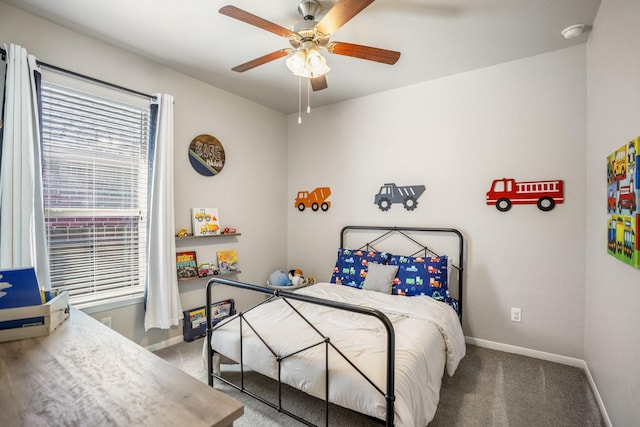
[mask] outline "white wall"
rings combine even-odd
[[[602,0],[587,47],[588,105],[587,187],[586,270],[585,358],[604,402],[613,425],[620,426],[637,425],[640,418],[640,343],[637,327],[640,323],[640,271],[615,259],[606,252],[607,241],[606,236],[607,221],[606,198],[606,157],[618,148],[640,134],[640,30],[637,23],[640,12],[640,2],[624,0]]]
[[[236,279],[257,283],[265,281],[270,272],[282,265],[286,259],[286,214],[285,209],[287,124],[284,115],[183,75],[140,57],[89,38],[0,3],[0,43],[20,44],[44,62],[147,93],[164,92],[175,96],[175,205],[176,227],[190,229],[189,212],[190,207],[218,207],[223,226],[235,227],[243,234],[236,238],[226,237],[215,240],[216,244],[206,242],[180,243],[179,249],[195,249],[200,259],[214,259],[216,249],[237,248],[242,272]],[[168,331],[154,330],[146,334],[143,329],[143,309],[141,303],[132,306],[92,314],[95,318],[112,317],[113,328],[142,345],[148,345],[182,335],[182,328],[176,328]],[[188,159],[188,146],[194,137],[203,133],[215,135],[224,146],[227,161],[221,175],[204,178],[193,170]],[[181,285],[181,297],[184,310],[204,304],[204,280]],[[221,299],[236,295],[227,290],[214,293]],[[248,304],[241,295],[239,304]]]
[[[468,247],[463,327],[467,336],[578,358],[583,356],[585,208],[585,45],[571,48],[316,109],[298,125],[296,114],[289,116],[288,239],[288,266],[300,268],[324,281],[330,279],[341,226],[352,224],[458,227],[466,236]],[[493,179],[505,177],[527,180],[564,179],[566,202],[545,213],[532,206],[516,206],[504,214],[485,204],[485,195]],[[406,212],[399,204],[382,213],[373,203],[374,195],[385,181],[401,185],[426,184],[426,190],[414,212]],[[331,207],[327,213],[295,210],[292,203],[298,191],[320,186],[332,187]],[[510,322],[510,307],[522,307],[522,323]]]

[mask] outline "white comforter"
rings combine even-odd
[[[465,353],[464,337],[457,315],[450,306],[427,297],[410,297],[396,296],[331,284],[321,283],[295,291],[299,293],[325,299],[375,308],[386,314],[393,324],[396,336],[395,387],[395,426],[426,426],[435,415],[443,371],[452,376]],[[288,300],[297,308],[338,348],[384,392],[386,388],[386,330],[380,321],[372,317],[333,309],[318,305]],[[277,355],[287,355],[322,340],[283,300],[278,299],[244,315]],[[386,417],[385,398],[331,348],[329,354],[329,400],[333,403],[381,419]],[[281,377],[282,381],[313,396],[324,399],[325,391],[325,346],[321,345],[283,360]],[[248,326],[243,325],[243,349],[245,366],[272,378],[277,379],[277,362],[269,350]],[[240,360],[240,350],[237,318],[212,333],[213,350],[235,361]]]

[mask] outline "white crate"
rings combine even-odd
[[[0,321],[7,321],[37,317],[44,317],[44,324],[39,325],[27,326],[17,328],[0,330],[0,342],[3,342],[22,339],[48,335],[69,317],[69,297],[68,292],[62,292],[45,304],[30,306],[5,309],[0,309]]]

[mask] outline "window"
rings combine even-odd
[[[145,282],[148,161],[150,110],[149,100],[127,95],[99,84],[51,73],[44,73],[42,80],[42,124],[44,204],[52,289],[68,290],[72,302],[78,304],[142,293]]]

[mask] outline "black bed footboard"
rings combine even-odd
[[[208,380],[209,385],[213,386],[214,377],[237,389],[286,414],[307,425],[313,424],[286,410],[281,406],[281,385],[280,378],[277,379],[279,394],[277,405],[244,389],[244,380],[239,386],[213,373],[213,350],[211,344],[212,332],[226,323],[225,319],[212,327],[212,314],[210,309],[212,304],[211,290],[217,285],[225,285],[270,295],[274,298],[281,298],[323,338],[320,344],[330,346],[340,354],[349,364],[384,396],[386,403],[386,416],[385,425],[391,427],[394,423],[394,408],[395,394],[394,390],[395,356],[395,335],[393,325],[386,315],[380,311],[375,309],[332,301],[286,291],[269,289],[260,286],[214,277],[208,281],[206,290],[207,338],[207,358]],[[386,390],[381,390],[353,363],[337,348],[331,342],[330,337],[325,337],[305,318],[303,313],[299,312],[286,300],[299,301],[352,312],[373,317],[379,320],[384,326],[386,330],[386,345],[387,349],[386,366]],[[329,422],[329,386],[328,361],[325,366],[326,389],[325,398],[325,418],[327,427]],[[269,301],[265,300],[248,310],[238,313],[242,325],[243,314]],[[243,371],[242,354],[242,336],[241,334],[240,349],[241,360],[239,362]]]

